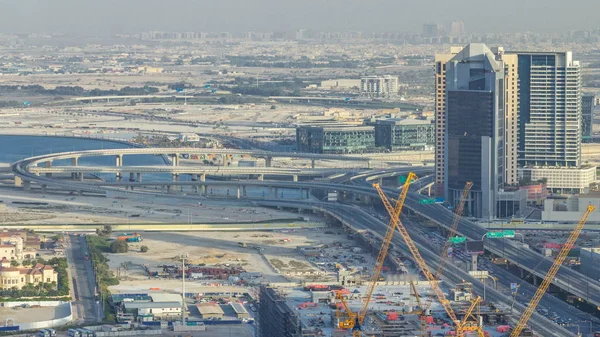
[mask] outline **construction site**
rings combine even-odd
[[[399,219],[408,188],[415,177],[410,174],[407,179],[397,200],[390,200],[378,185],[374,185],[390,217],[386,234],[382,237],[370,232],[361,232],[356,249],[376,253],[377,258],[370,271],[364,270],[360,274],[350,273],[341,262],[334,265],[338,275],[336,282],[311,283],[306,281],[302,288],[289,285],[263,285],[260,289],[259,322],[258,326],[260,336],[306,337],[319,336],[351,336],[355,337],[370,336],[384,337],[401,336],[508,336],[513,337],[534,335],[527,327],[527,322],[535,312],[538,304],[577,238],[594,207],[590,206],[572,232],[526,309],[516,315],[512,308],[482,298],[485,294],[478,294],[470,281],[451,285],[444,281],[444,265],[449,262],[453,246],[457,241],[456,229],[471,183],[466,184],[461,200],[455,211],[455,220],[442,245],[442,252],[437,268],[430,268],[420,253],[404,225]],[[411,256],[404,255],[397,251],[389,252],[393,236],[398,231]],[[472,272],[475,277],[488,273]],[[303,255],[311,252],[307,249],[301,249]]]

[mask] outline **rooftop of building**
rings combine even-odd
[[[151,308],[181,308],[181,304],[178,302],[125,302],[124,305],[126,309],[130,309]]]
[[[201,303],[196,305],[201,315],[213,314],[217,314],[224,315],[224,312],[218,303]]]
[[[418,119],[406,118],[390,118],[388,119],[378,119],[377,122],[380,123],[393,123],[396,125],[428,125],[433,124],[433,120]]]
[[[243,313],[248,313],[248,312],[243,305],[243,304],[236,302],[231,302],[230,305],[236,313],[240,313],[245,314]]]

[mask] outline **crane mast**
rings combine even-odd
[[[359,313],[353,313],[345,301],[342,295],[339,292],[336,297],[341,301],[343,306],[349,317],[347,320],[341,321],[338,324],[339,327],[345,329],[352,329],[353,336],[361,336],[362,324],[365,318],[375,287],[380,276],[382,267],[388,252],[395,229],[395,224],[391,219],[382,242],[382,244],[376,260],[374,272],[371,278],[363,304]],[[403,206],[408,193],[410,185],[418,177],[411,171],[406,178],[401,191],[394,208],[392,208],[392,218],[399,218]]]
[[[359,314],[359,319],[361,324],[364,319],[376,285],[380,275],[383,264],[387,256],[394,232],[395,232],[395,227],[391,219],[389,224],[378,255],[375,266],[375,270],[372,276],[367,293],[366,299],[362,308]],[[403,206],[409,190],[410,185],[417,177],[414,173],[410,172],[407,177],[405,182],[401,190],[400,195],[397,200],[394,208],[392,218],[399,218]]]
[[[594,211],[595,207],[589,204],[586,211],[578,223],[561,249],[557,257],[550,268],[526,309],[521,316],[518,322],[515,326],[510,335],[510,337],[518,337],[526,325],[546,291],[562,265],[566,257],[578,238],[590,214]]]
[[[439,286],[438,281],[430,271],[426,263],[404,225],[400,221],[398,217],[393,217],[394,213],[394,209],[391,205],[389,200],[379,185],[373,184],[378,193],[384,205],[391,217],[390,223],[394,223],[394,227],[397,228],[416,262],[430,284],[438,299],[446,312],[457,327],[459,327],[460,323],[448,300]],[[456,335],[460,336],[465,335],[462,333]]]
[[[441,278],[442,273],[448,259],[447,251],[451,244],[449,240],[456,235],[457,230],[462,214],[464,210],[464,206],[468,196],[468,194],[474,183],[467,181],[461,195],[461,198],[457,207],[455,213],[452,225],[450,228],[447,239],[445,242],[440,254],[440,259],[438,265],[436,269],[435,274],[438,278]],[[432,303],[432,298],[429,298],[425,306],[424,311],[425,313],[429,309]]]

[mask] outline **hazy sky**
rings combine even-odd
[[[597,18],[600,8],[599,0],[411,0],[0,0],[0,32],[61,32],[78,34],[105,34],[135,32],[151,30],[178,31],[291,31],[301,28],[306,28],[325,31],[407,31],[420,32],[422,23],[430,21],[445,24],[455,21],[464,21],[467,32],[510,32],[521,31],[554,32],[563,30],[600,28]]]

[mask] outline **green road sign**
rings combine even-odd
[[[498,238],[514,238],[515,234],[515,231],[513,230],[502,230],[504,231],[489,232],[487,233],[487,237],[491,239]]]
[[[449,241],[454,244],[457,244],[462,243],[466,241],[466,237],[462,237],[456,236],[451,238],[450,237]]]
[[[504,237],[509,238],[514,238],[515,236],[515,231],[513,230],[504,230],[503,233],[504,233]]]
[[[434,199],[425,199],[418,201],[423,205],[436,204],[436,200]]]

